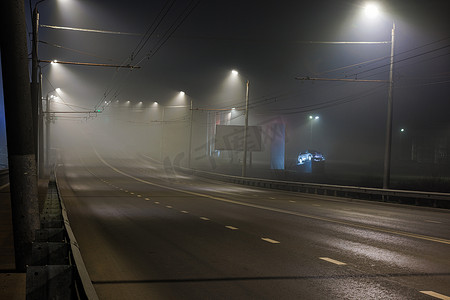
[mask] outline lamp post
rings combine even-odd
[[[328,80],[335,81],[358,82],[388,82],[389,86],[388,90],[387,113],[386,127],[384,160],[383,183],[383,189],[388,189],[390,185],[391,154],[392,136],[393,107],[393,88],[394,84],[393,80],[394,58],[395,27],[395,22],[393,22],[391,33],[391,41],[381,42],[318,42],[316,43],[343,44],[391,44],[390,59],[389,81],[381,80],[372,80],[350,79],[338,79],[320,78],[300,77],[296,77],[297,80]],[[366,15],[373,18],[379,13],[378,7],[375,4],[371,3],[366,6],[365,11]]]
[[[392,132],[393,110],[393,85],[394,53],[395,31],[395,22],[393,22],[391,33],[391,43],[390,59],[389,80],[388,82],[389,86],[388,90],[387,113],[386,127],[385,144],[384,163],[383,182],[383,189],[388,189],[390,186],[390,174],[391,164],[392,142]],[[379,10],[377,5],[373,3],[368,3],[365,8],[365,12],[367,16],[371,18],[375,17],[379,14]]]
[[[192,139],[193,119],[193,103],[191,99],[190,101],[190,120],[189,133],[189,137],[188,154],[188,168],[191,168],[191,157]]]
[[[244,134],[243,155],[243,160],[242,167],[241,176],[244,177],[246,176],[247,158],[248,141],[247,137],[248,129],[248,116],[249,96],[249,80],[246,80],[246,84],[245,103],[245,115]],[[231,72],[233,76],[238,76],[239,74],[237,70],[232,70]]]
[[[318,120],[319,118],[319,116],[314,116],[310,115],[309,117],[310,121],[310,129],[311,127],[310,134],[310,146],[312,149],[313,145],[313,124],[314,120]]]
[[[392,137],[392,132],[393,110],[393,79],[394,57],[394,52],[395,30],[395,23],[393,23],[391,34],[391,47],[390,60],[389,83],[388,97],[387,110],[386,133],[385,148],[384,165],[383,184],[383,189],[388,189],[390,186],[390,179],[391,159]]]
[[[51,101],[57,98],[53,95],[49,95],[52,93],[56,93],[58,96],[61,91],[61,88],[57,88],[52,91],[48,92],[46,96],[46,119],[45,126],[46,124],[45,135],[45,145],[46,143],[45,150],[46,151],[45,158],[45,163],[46,169],[50,173],[50,137],[51,130],[50,125],[51,123],[54,119],[54,115],[52,114],[51,105]]]
[[[249,94],[249,82],[247,79],[246,84],[245,104],[245,117],[244,136],[243,155],[242,175],[242,177],[246,177],[247,154],[247,142],[248,122],[248,114]]]

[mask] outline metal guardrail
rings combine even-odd
[[[76,267],[75,270],[75,280],[77,292],[79,299],[95,300],[99,299],[88,273],[80,252],[79,246],[77,242],[74,234],[71,228],[64,202],[59,187],[57,178],[55,173],[55,180],[58,196],[61,206],[64,225],[70,245],[71,253],[71,257]]]
[[[213,177],[219,180],[240,184],[259,187],[284,190],[299,192],[351,198],[390,202],[395,202],[405,204],[410,204],[424,206],[430,206],[438,208],[450,208],[450,193],[431,192],[389,189],[373,188],[350,186],[345,186],[325,184],[310,183],[286,181],[243,177],[216,173],[198,170],[190,170],[195,175]]]

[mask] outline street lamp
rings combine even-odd
[[[311,149],[313,145],[312,141],[313,143],[313,123],[314,121],[319,119],[320,117],[316,115],[316,116],[309,115],[311,116],[309,116],[311,129],[310,132],[310,145]]]
[[[379,14],[379,8],[377,4],[373,3],[367,3],[364,9],[365,14],[370,18],[374,18],[378,16]]]

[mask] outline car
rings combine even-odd
[[[320,152],[315,150],[306,150],[306,151],[299,153],[297,160],[297,165],[301,165],[309,161],[320,162],[325,160],[325,159],[324,155]]]
[[[308,161],[311,161],[313,156],[312,155],[312,154],[307,151],[306,152],[302,152],[298,155],[297,164],[300,165],[301,165]]]
[[[325,159],[324,155],[320,152],[314,150],[310,150],[310,152],[312,155],[312,160],[316,162],[324,161]]]

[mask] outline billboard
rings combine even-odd
[[[215,144],[215,150],[227,150],[244,151],[244,135],[245,127],[238,125],[216,125]],[[261,126],[248,126],[247,135],[247,151],[262,151],[261,138]]]

